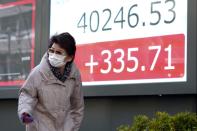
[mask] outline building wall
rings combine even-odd
[[[93,97],[89,98],[89,97],[85,99],[85,114],[83,122],[81,127],[81,131],[115,131],[118,126],[122,124],[131,124],[135,115],[143,114],[152,117],[156,111],[163,111],[167,112],[172,115],[181,112],[188,111],[193,112],[197,112],[196,103],[197,103],[197,99],[195,95],[165,95],[161,96],[130,96],[108,97]],[[17,99],[0,99],[0,131],[25,131],[24,125],[20,124],[17,114]]]

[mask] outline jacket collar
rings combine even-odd
[[[67,80],[64,82],[61,81],[56,78],[52,72],[47,62],[48,56],[46,52],[43,57],[39,65],[40,66],[39,70],[43,76],[45,80],[46,80],[48,84],[55,83],[61,84],[62,85],[66,85],[66,82]],[[71,71],[69,77],[66,79],[73,79],[77,78],[75,76],[76,67],[74,63],[72,63],[71,67]]]

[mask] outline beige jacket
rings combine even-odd
[[[20,119],[22,112],[26,112],[32,115],[35,120],[31,123],[26,125],[26,131],[78,131],[83,117],[84,105],[84,101],[83,96],[81,90],[81,79],[79,71],[73,63],[72,67],[71,72],[69,77],[64,83],[60,81],[55,77],[51,71],[47,62],[47,55],[45,54],[42,60],[39,65],[34,68],[29,75],[26,81],[20,90],[18,105],[18,114]]]

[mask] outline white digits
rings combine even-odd
[[[107,64],[107,68],[105,69],[100,69],[101,73],[105,74],[109,73],[112,67],[110,59],[111,59],[111,52],[108,50],[103,50],[101,53],[101,55],[107,54],[107,58],[103,60],[105,61],[104,62]]]
[[[131,53],[139,50],[137,47],[135,48],[128,48],[128,61],[133,61],[134,63],[134,67],[131,68],[127,67],[127,71],[129,72],[133,72],[137,70],[138,66],[138,59],[135,57],[131,55]]]
[[[168,52],[168,66],[165,66],[164,69],[167,70],[175,69],[174,65],[173,67],[172,64],[172,58],[171,60],[172,56],[172,48],[171,43],[167,48],[163,49]]]
[[[157,50],[157,51],[154,58],[150,68],[151,72],[154,68],[156,63],[161,50],[161,46],[149,46],[149,50]]]
[[[124,61],[124,50],[122,49],[116,49],[115,51],[114,49],[114,54],[120,53],[121,54],[119,58],[117,58],[117,62],[121,63],[121,65],[119,69],[115,68],[113,68],[113,71],[116,73],[121,73],[124,69],[125,64]]]

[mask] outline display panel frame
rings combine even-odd
[[[10,62],[7,64],[12,65],[14,65],[12,71],[15,71],[15,69],[20,68],[28,68],[30,73],[31,70],[34,66],[35,61],[34,57],[35,43],[35,0],[22,0],[20,1],[7,2],[3,4],[0,4],[0,8],[6,12],[12,14],[7,14],[9,15],[13,15],[13,19],[14,17],[14,11],[15,9],[15,13],[18,15],[17,13],[23,13],[23,9],[21,7],[24,5],[31,5],[31,9],[30,9],[27,7],[23,7],[25,11],[27,11],[31,10],[31,30],[29,33],[28,30],[27,30],[25,35],[20,33],[20,28],[23,26],[19,23],[17,23],[18,28],[16,32],[19,31],[16,34],[16,38],[13,38],[12,39],[16,39],[16,43],[11,43],[11,36],[12,37],[14,36],[9,35],[8,46],[9,44],[7,56],[11,58],[8,58]],[[23,72],[12,73],[12,72],[1,74],[2,78],[3,76],[7,76],[9,79],[2,81],[1,79],[0,84],[0,88],[4,88],[5,87],[7,88],[15,86],[21,86],[25,81],[24,75],[26,70],[24,69]],[[26,63],[25,67],[24,67],[22,63],[21,66],[19,67],[20,64],[18,64],[19,62],[13,63],[11,63],[12,61],[17,60],[17,52],[22,54],[21,52],[29,52],[25,50],[23,50],[27,48],[21,49],[19,49],[23,47],[21,46],[22,47],[17,47],[15,52],[16,52],[15,58],[9,54],[11,54],[11,44],[17,46],[16,44],[21,42],[22,44],[22,39],[27,39],[26,42],[27,43],[23,42],[23,44],[27,44],[28,46],[26,47],[30,46],[30,49],[27,49],[30,51],[29,56],[27,56],[19,55],[21,64],[24,60],[24,62],[27,61],[31,61],[27,63]],[[18,75],[19,78],[11,79],[12,75]],[[23,19],[24,25],[27,26],[27,19]],[[9,27],[10,26],[14,26],[8,23],[8,26],[7,28],[10,28],[12,31],[12,27]],[[4,64],[4,66],[9,66],[6,64]],[[19,16],[17,19],[21,19]],[[18,38],[17,37],[20,37],[21,39],[21,40]],[[24,38],[27,37],[28,35],[28,38]],[[12,69],[7,69],[10,70]],[[31,33],[31,37],[30,35]]]
[[[197,91],[196,86],[196,73],[197,75],[196,68],[197,68],[196,63],[197,55],[196,48],[197,38],[196,40],[197,33],[197,29],[196,25],[197,21],[197,15],[196,17],[197,12],[196,8],[197,4],[196,0],[188,0],[188,9],[187,13],[188,17],[187,32],[187,41],[188,45],[187,50],[188,48],[187,57],[187,82],[183,82],[161,83],[157,83],[135,84],[116,85],[98,86],[83,86],[83,90],[85,98],[86,97],[109,96],[117,96],[144,95],[153,95],[180,94],[196,94]],[[36,2],[36,23],[40,23],[35,25],[35,31],[35,53],[36,51],[35,58],[35,65],[38,64],[47,48],[47,44],[42,44],[47,42],[49,37],[49,29],[50,19],[49,21],[50,13],[49,15],[50,7],[50,2],[43,2],[40,1]],[[13,99],[18,98],[18,91],[20,88],[20,86],[4,86],[0,87],[0,99]]]
[[[84,84],[83,88],[85,93],[85,96],[106,96],[127,95],[152,95],[173,94],[195,94],[196,92],[196,50],[195,52],[196,46],[196,1],[193,0],[191,1],[188,0],[187,9],[187,37],[185,41],[186,41],[187,46],[186,55],[187,53],[186,67],[185,71],[187,72],[187,76],[186,81],[182,81],[170,82],[171,81],[165,82],[158,82],[154,83],[150,82],[144,83],[137,82],[139,83],[127,83],[122,84],[117,82],[115,84],[111,84],[114,82],[105,85],[101,84]],[[52,31],[54,27],[50,27],[53,28]],[[57,1],[60,2],[62,1]]]
[[[31,25],[32,31],[31,29],[32,36],[30,40],[31,46],[31,51],[30,55],[31,59],[30,64],[28,65],[30,68],[29,73],[33,67],[40,61],[40,52],[41,50],[39,46],[38,48],[39,43],[38,45],[37,35],[35,35],[40,33],[37,31],[37,27],[36,22],[39,18],[38,19],[37,10],[38,12],[37,6],[38,2],[35,0],[21,0],[19,1],[13,0],[9,1],[5,1],[0,4],[1,7],[6,8],[17,6],[27,5],[31,5],[32,9],[31,16]],[[26,80],[22,80],[18,81],[6,81],[2,83],[1,82],[0,91],[0,99],[13,99],[18,98],[18,93],[20,88],[24,82]],[[36,51],[34,50],[38,50],[37,53],[35,53]],[[20,68],[22,67],[18,67],[16,68]]]

